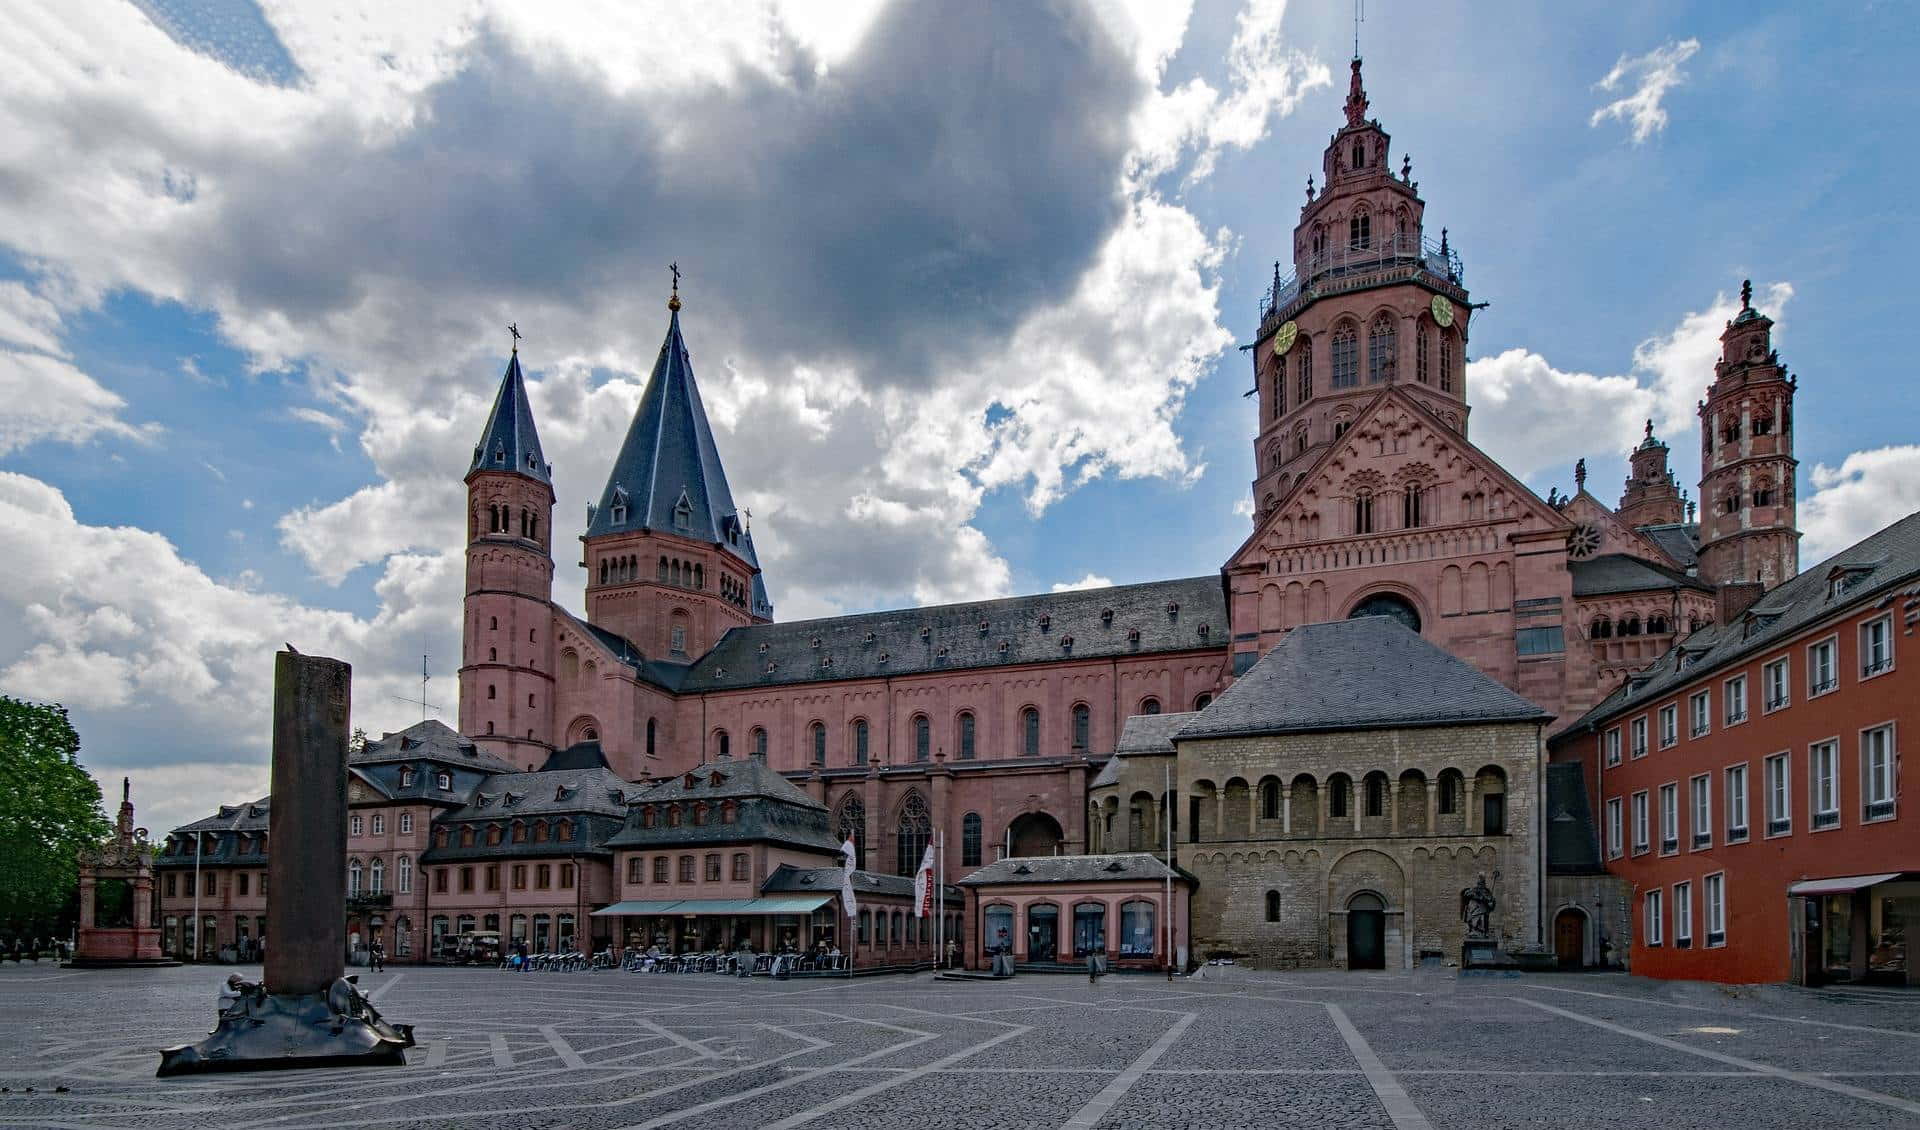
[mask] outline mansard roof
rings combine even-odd
[[[828,810],[758,757],[722,759],[652,783],[631,799],[625,825],[609,842],[609,846],[647,848],[737,844],[766,841],[837,856],[840,846],[828,828]],[[717,811],[722,801],[733,801],[733,823],[728,823],[715,814],[701,824],[688,817],[676,825],[659,815],[667,807],[706,802]],[[650,807],[656,811],[656,820],[649,826],[643,817]]]
[[[1713,623],[1687,636],[1646,669],[1634,675],[1575,722],[1551,737],[1556,743],[1603,724],[1622,713],[1639,709],[1693,683],[1704,675],[1744,661],[1837,612],[1872,598],[1878,607],[1890,607],[1904,596],[1910,603],[1920,596],[1920,512],[1915,512],[1779,585],[1731,623]]]
[[[362,749],[349,755],[349,764],[358,767],[392,763],[426,763],[487,773],[515,771],[517,767],[478,747],[473,741],[436,719],[428,719],[397,732],[384,733],[379,739],[368,738]]]
[[[1194,877],[1178,867],[1170,867],[1156,855],[1142,852],[1096,855],[1021,857],[1004,858],[987,865],[959,880],[961,886],[983,886],[1037,883],[1087,884],[1091,883],[1148,880],[1163,883],[1168,877],[1191,884],[1198,883]]]
[[[1587,559],[1568,562],[1573,595],[1579,597],[1610,595],[1639,591],[1684,588],[1710,593],[1714,591],[1711,586],[1676,569],[1625,554],[1604,554]]]
[[[691,667],[679,689],[694,691],[857,679],[1072,659],[1103,658],[1224,647],[1230,634],[1222,579],[1210,576],[734,628]]]
[[[818,893],[835,895],[837,901],[845,871],[839,867],[800,868],[783,862],[770,874],[760,887],[761,894],[786,893]],[[857,898],[869,894],[912,899],[916,882],[913,876],[903,876],[856,870],[852,875]],[[960,899],[962,894],[949,882],[945,894],[946,899],[952,901]]]
[[[199,832],[250,831],[267,831],[271,797],[263,797],[252,802],[234,805],[220,805],[214,814],[197,821],[176,827],[170,834],[177,835]]]
[[[563,769],[490,775],[471,795],[467,804],[442,816],[444,821],[509,821],[518,817],[598,814],[624,818],[627,804],[638,789],[603,766],[589,769]]]
[[[517,473],[551,486],[551,465],[545,461],[540,446],[517,355],[517,348],[511,358],[498,390],[493,408],[474,453],[469,475],[483,471],[500,471]]]
[[[602,494],[589,515],[587,538],[643,529],[669,533],[720,546],[758,570],[757,558],[743,516],[735,506],[693,373],[676,309],[671,314],[666,337]],[[756,615],[771,616],[770,603],[751,609]]]
[[[1252,668],[1175,734],[1176,740],[1300,732],[1419,727],[1489,722],[1547,721],[1550,713],[1389,617],[1367,616],[1347,620],[1303,625],[1292,630]]]

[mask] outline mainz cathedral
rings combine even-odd
[[[1252,528],[1217,572],[1140,584],[783,623],[703,408],[677,286],[657,361],[583,530],[584,616],[553,602],[556,527],[554,475],[541,447],[516,351],[468,468],[468,541],[458,730],[492,758],[525,772],[584,750],[625,782],[655,781],[756,758],[826,810],[832,838],[852,837],[867,871],[910,874],[932,832],[944,831],[950,880],[1016,858],[1151,852],[1170,859],[1193,884],[1187,957],[1229,952],[1272,965],[1405,966],[1434,955],[1459,956],[1459,892],[1482,876],[1495,886],[1500,943],[1536,946],[1549,883],[1604,883],[1599,866],[1557,858],[1551,819],[1591,827],[1581,780],[1547,764],[1543,740],[1701,625],[1730,618],[1796,572],[1794,387],[1746,290],[1700,411],[1698,514],[1650,422],[1617,501],[1590,492],[1582,461],[1572,495],[1540,497],[1472,442],[1467,356],[1476,307],[1452,236],[1427,217],[1417,181],[1370,108],[1356,57],[1342,119],[1307,186],[1286,267],[1277,264],[1250,351],[1258,393]]]

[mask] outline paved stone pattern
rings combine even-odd
[[[451,1127],[507,1124],[530,1127],[962,1127],[1239,1127],[1496,1128],[1569,1125],[1654,1128],[1920,1125],[1920,994],[1889,990],[1732,989],[1588,975],[1456,979],[1451,973],[1281,975],[1212,968],[1188,980],[1024,976],[1011,983],[950,984],[919,977],[833,982],[600,973],[515,975],[476,969],[405,969],[361,979],[389,1017],[417,1024],[421,1042],[404,1068],[259,1073],[155,1080],[156,1048],[206,1031],[223,968],[82,972],[7,963],[0,968],[0,1125],[44,1127]],[[1335,1004],[1413,1104],[1394,1117],[1329,1016]]]

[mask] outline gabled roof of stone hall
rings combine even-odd
[[[1653,542],[1683,569],[1690,570],[1697,568],[1698,554],[1698,523],[1676,523],[1637,527],[1638,532]]]
[[[469,475],[483,471],[501,471],[518,473],[551,486],[551,465],[544,461],[516,350],[511,357],[498,390],[493,408],[479,442],[475,448]]]
[[[982,886],[1047,883],[1080,885],[1105,882],[1165,881],[1169,876],[1181,882],[1196,883],[1194,876],[1177,867],[1170,867],[1158,857],[1149,853],[1136,852],[1094,855],[1011,857],[1000,859],[977,870],[957,882],[964,886]]]
[[[735,505],[694,376],[690,358],[681,333],[678,308],[674,309],[657,359],[603,492],[588,518],[587,538],[643,529],[672,534],[720,546],[758,569],[758,562],[743,516]],[[764,602],[764,588],[757,588],[754,615],[771,616],[771,605]],[[624,503],[623,516],[616,522],[616,503]]]
[[[1210,576],[734,628],[693,665],[679,689],[693,691],[843,680],[1076,659],[1117,657],[1227,646],[1229,631],[1226,602],[1220,576]]]
[[[1631,677],[1583,716],[1552,736],[1550,743],[1558,743],[1610,721],[1617,715],[1637,710],[1710,674],[1779,646],[1780,641],[1861,600],[1874,600],[1875,607],[1920,606],[1920,512],[1915,512],[1777,586],[1730,623],[1714,623],[1688,635],[1647,668]]]
[[[1175,740],[1285,733],[1548,720],[1550,713],[1389,617],[1365,617],[1296,627],[1245,674],[1175,734]]]
[[[1714,591],[1711,586],[1676,569],[1625,554],[1604,554],[1584,560],[1569,561],[1568,567],[1572,580],[1573,596],[1580,597],[1608,595],[1649,590],[1692,589],[1709,593]]]

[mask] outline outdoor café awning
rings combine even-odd
[[[1902,872],[1806,880],[1790,884],[1788,891],[1789,896],[1812,896],[1847,893],[1900,878]]]
[[[617,903],[593,912],[592,916],[648,915],[689,916],[759,916],[808,914],[834,899],[834,894],[810,894],[738,899],[635,900]]]

